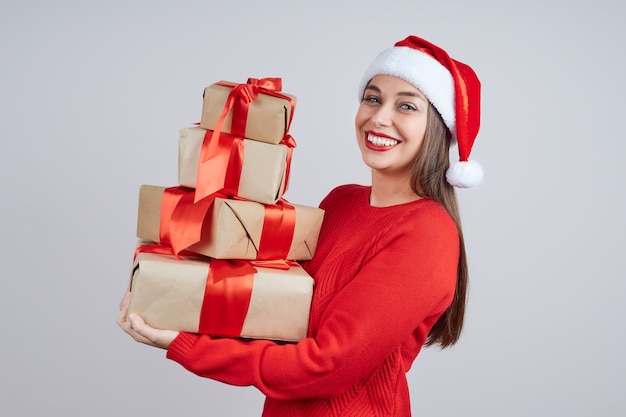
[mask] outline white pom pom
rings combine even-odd
[[[483,176],[483,170],[479,163],[469,160],[471,161],[465,161],[457,162],[450,166],[446,173],[446,178],[448,183],[456,187],[463,188],[471,188],[481,183]]]

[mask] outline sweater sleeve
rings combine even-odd
[[[267,396],[280,399],[317,398],[339,395],[365,377],[419,328],[426,333],[451,302],[455,286],[459,242],[456,227],[444,210],[425,210],[426,212],[400,219],[397,224],[402,224],[382,234],[357,274],[332,300],[323,314],[316,334],[295,344],[281,344],[264,340],[242,340],[181,333],[170,345],[167,356],[195,374],[238,386],[254,385]]]

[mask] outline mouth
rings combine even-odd
[[[399,141],[393,138],[384,135],[378,134],[371,132],[366,132],[366,146],[371,149],[376,150],[388,150],[394,147],[400,143]]]

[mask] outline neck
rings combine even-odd
[[[408,203],[422,198],[411,189],[409,177],[388,175],[379,171],[372,171],[372,185],[370,197],[370,205],[376,207],[385,207]]]

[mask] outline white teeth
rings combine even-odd
[[[370,135],[367,135],[367,140],[375,145],[380,146],[392,146],[397,144],[398,142],[397,140]]]

